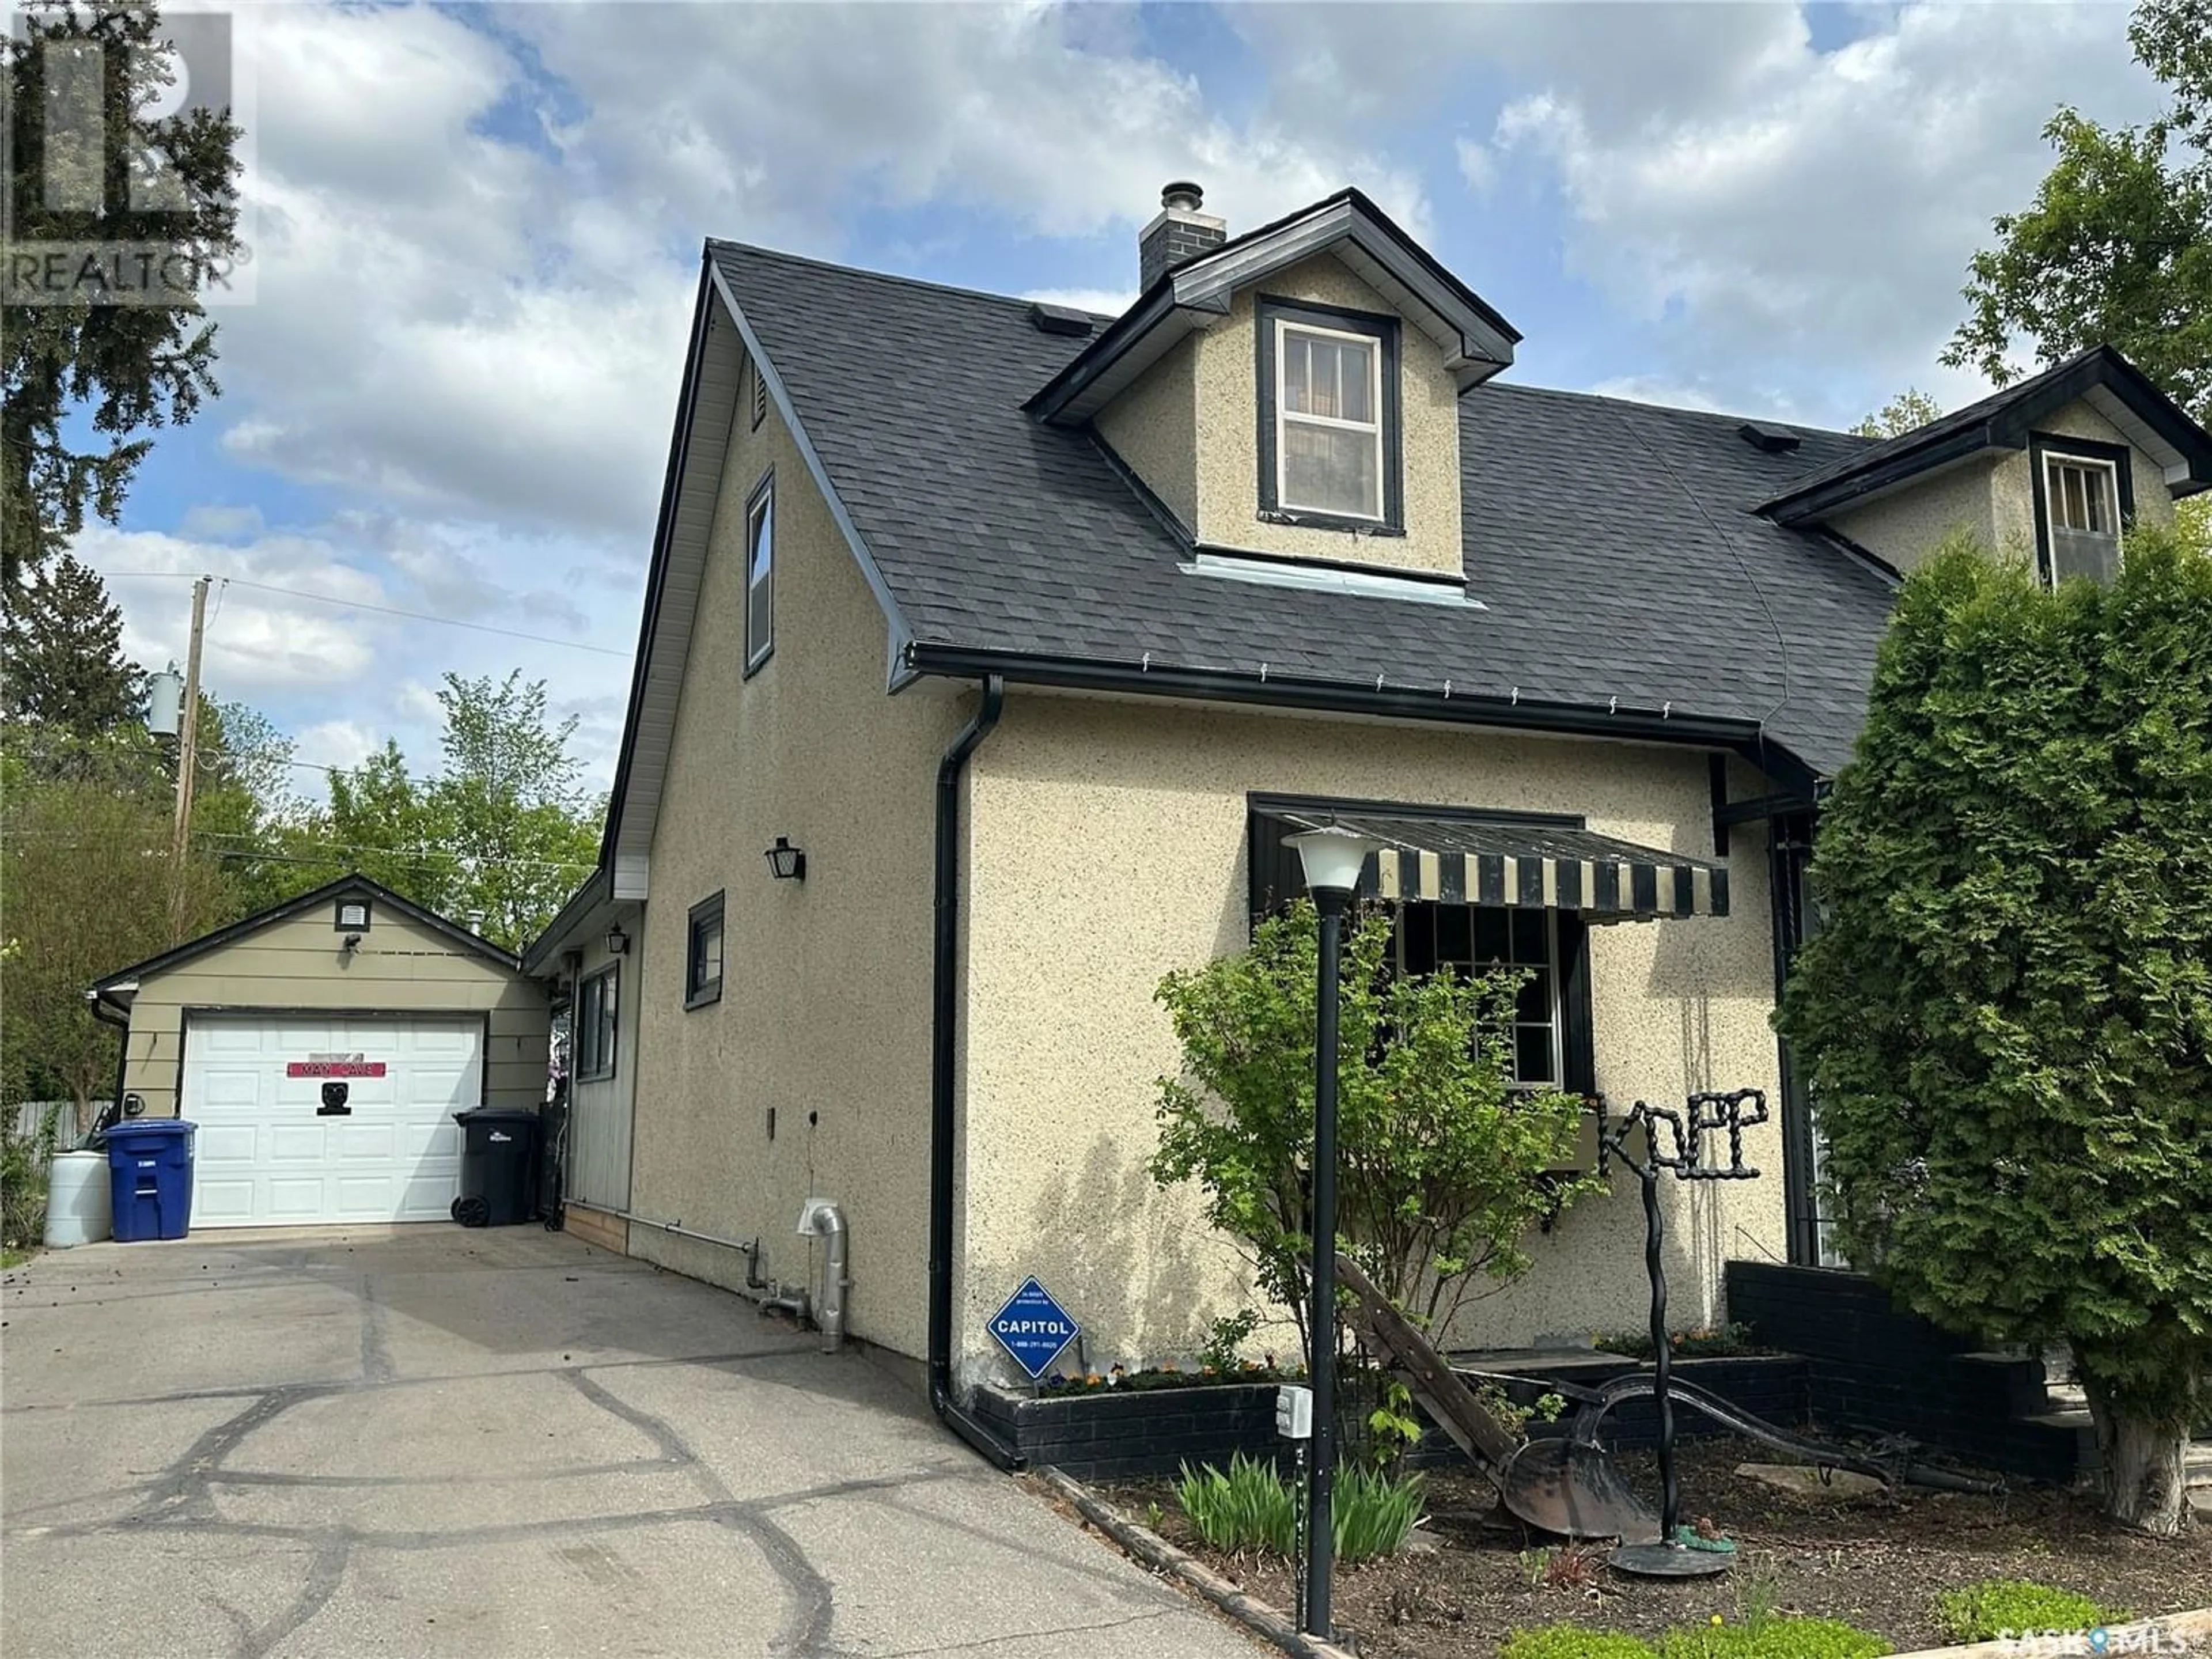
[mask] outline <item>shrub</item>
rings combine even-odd
[[[1395,1481],[1383,1473],[1355,1466],[1340,1471],[1332,1494],[1332,1529],[1337,1561],[1349,1565],[1397,1553],[1421,1516],[1425,1489],[1425,1478],[1417,1473]]]
[[[57,1141],[59,1108],[46,1113],[36,1133],[27,1136],[15,1133],[13,1106],[7,1108],[7,1121],[0,1122],[0,1247],[29,1249],[38,1245],[43,1238],[50,1169]]]
[[[2032,1632],[2074,1632],[2125,1621],[2126,1613],[2100,1603],[2087,1596],[2024,1580],[1989,1580],[1943,1594],[1938,1597],[1938,1620],[1948,1637],[1958,1643],[1986,1641]]]
[[[1279,1477],[1270,1464],[1240,1454],[1232,1455],[1227,1473],[1210,1464],[1194,1470],[1184,1463],[1177,1487],[1179,1504],[1200,1537],[1210,1546],[1230,1554],[1257,1548],[1285,1556],[1292,1553],[1297,1535],[1298,1510],[1293,1489]]]
[[[1717,1326],[1671,1334],[1670,1351],[1676,1358],[1734,1357],[1769,1352],[1757,1343],[1748,1323],[1731,1322]],[[1639,1359],[1651,1359],[1654,1351],[1649,1329],[1596,1334],[1592,1343],[1597,1350]]]
[[[1662,1638],[1657,1649],[1658,1659],[1876,1659],[1896,1650],[1887,1640],[1840,1621],[1821,1619],[1770,1618],[1739,1625],[1715,1624],[1673,1631]]]
[[[1500,1659],[1654,1659],[1655,1650],[1649,1644],[1633,1636],[1604,1632],[1573,1624],[1561,1624],[1513,1632],[1500,1650]]]

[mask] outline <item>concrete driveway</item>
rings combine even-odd
[[[1061,1520],[942,1431],[920,1399],[855,1352],[834,1357],[741,1299],[538,1229],[211,1235],[169,1244],[98,1245],[41,1257],[4,1279],[4,1395],[0,1395],[0,1648],[14,1659],[98,1652],[158,1656],[1167,1656],[1251,1659],[1254,1644]]]

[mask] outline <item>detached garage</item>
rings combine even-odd
[[[536,1108],[546,1095],[549,1024],[546,996],[513,957],[478,935],[355,874],[105,978],[88,993],[94,1013],[126,1030],[120,1089],[143,1099],[146,1116],[183,1116],[198,1124],[191,1221],[193,1229],[446,1220],[457,1190],[462,1136],[452,1114],[479,1104]]]

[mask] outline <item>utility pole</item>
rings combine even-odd
[[[173,942],[180,942],[185,921],[185,874],[196,764],[198,696],[205,608],[211,578],[203,574],[193,587],[191,632],[179,736],[171,888],[172,928]]]

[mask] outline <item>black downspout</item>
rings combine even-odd
[[[1804,1082],[1789,1043],[1777,1033],[1781,1089],[1786,1231],[1789,1259],[1793,1265],[1820,1266],[1818,1200],[1813,1178],[1814,1137]],[[1778,1005],[1804,937],[1802,862],[1809,848],[1809,819],[1795,815],[1778,815],[1767,820],[1776,1000]]]
[[[941,759],[937,778],[935,826],[933,990],[927,1310],[927,1382],[931,1405],[947,1426],[1001,1470],[1019,1471],[1026,1459],[972,1417],[953,1399],[951,1370],[954,1191],[956,1103],[960,789],[967,761],[996,726],[1004,704],[1005,679],[994,673],[981,682],[981,701],[973,718],[956,736]]]

